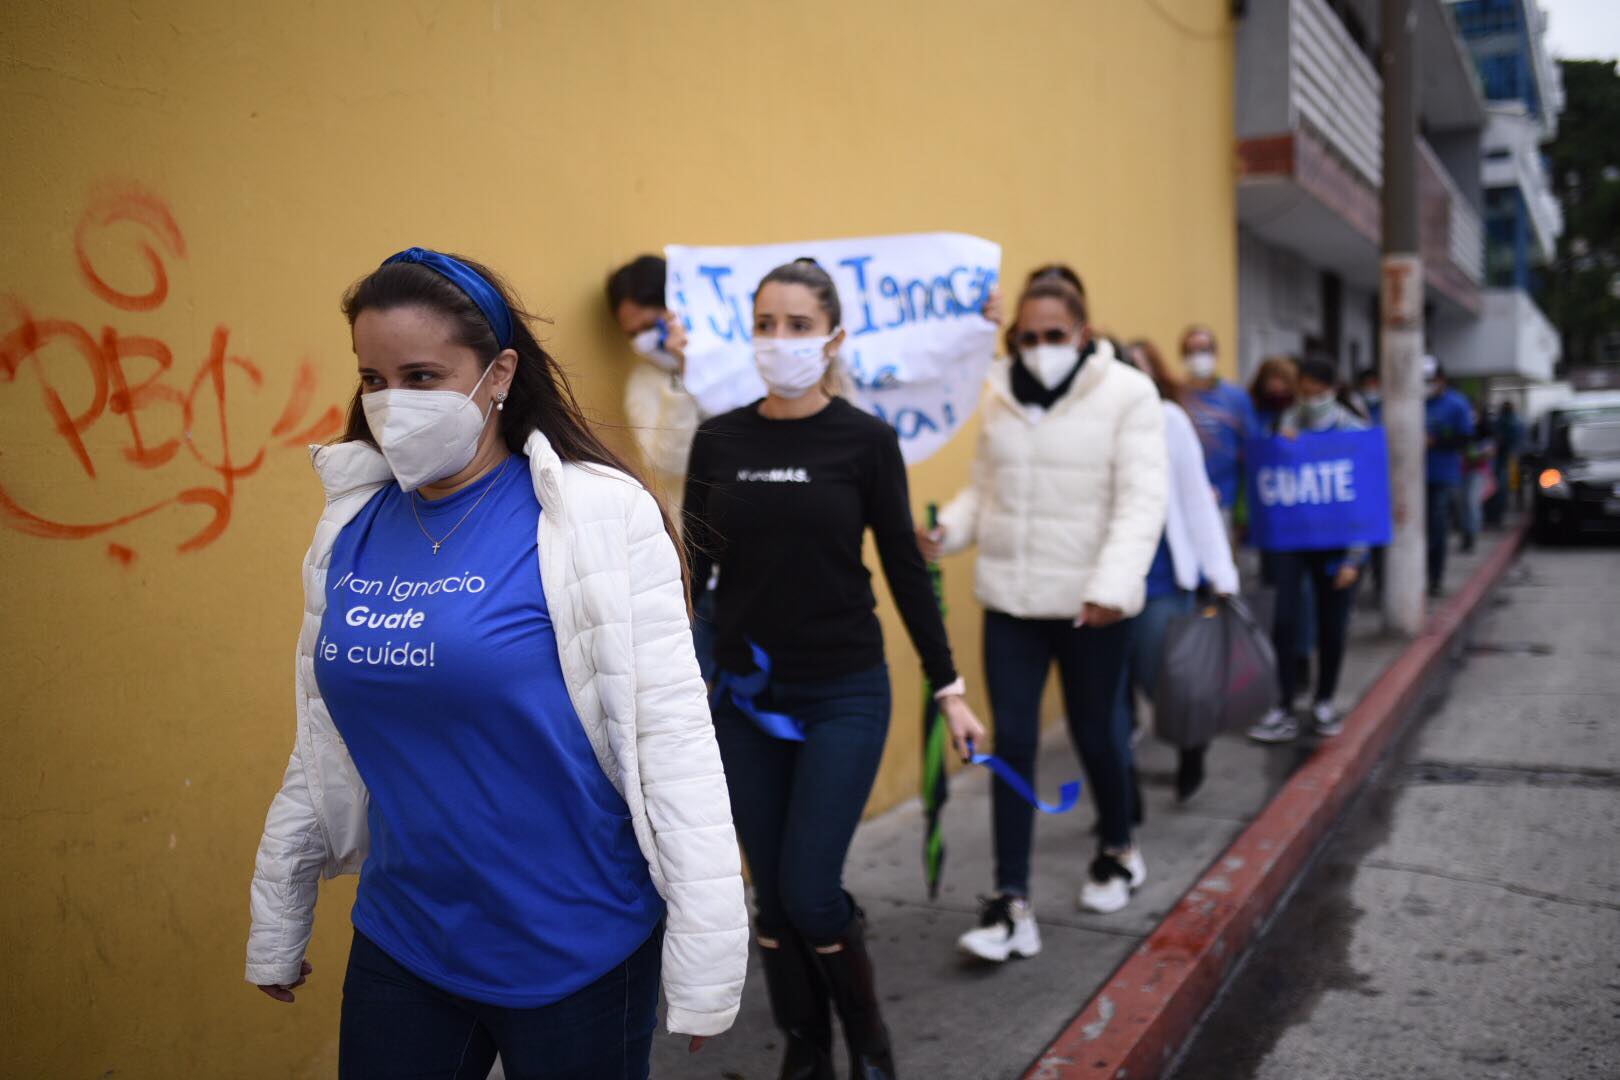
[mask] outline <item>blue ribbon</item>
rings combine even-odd
[[[968,762],[986,767],[1022,799],[1041,812],[1048,814],[1059,814],[1068,812],[1076,806],[1082,789],[1081,781],[1077,779],[1063,784],[1060,789],[1058,803],[1049,805],[1040,799],[1031,786],[1011,765],[995,755],[976,753],[971,740],[968,746],[970,754]]]
[[[421,265],[439,274],[460,288],[479,309],[492,329],[499,345],[503,350],[511,346],[514,334],[513,316],[506,302],[490,282],[466,264],[448,255],[419,247],[412,247],[388,257],[381,265],[386,266],[395,263],[411,263]]]
[[[761,709],[755,704],[755,698],[765,691],[770,682],[771,662],[767,654],[757,645],[750,641],[749,645],[756,670],[749,674],[740,676],[723,670],[718,673],[715,686],[716,694],[725,693],[737,709],[767,735],[783,741],[803,742],[805,737],[802,725],[790,716]]]
[[[749,645],[756,670],[746,675],[739,675],[723,670],[718,673],[715,684],[715,694],[725,694],[736,708],[766,735],[783,741],[804,742],[804,727],[792,717],[760,708],[755,700],[770,684],[771,658],[758,646],[750,641]],[[970,740],[968,763],[982,766],[988,769],[1017,795],[1043,814],[1069,813],[1077,804],[1083,787],[1079,779],[1061,785],[1057,804],[1049,804],[1042,801],[1028,782],[1009,764],[995,755],[976,753]]]

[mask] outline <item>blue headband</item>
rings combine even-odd
[[[381,267],[396,263],[412,263],[421,265],[439,274],[457,286],[478,307],[493,331],[500,347],[504,350],[512,345],[514,329],[511,311],[497,290],[481,275],[465,264],[445,254],[418,247],[411,247],[384,260]]]

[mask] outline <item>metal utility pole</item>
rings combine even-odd
[[[1383,108],[1382,185],[1381,362],[1380,381],[1384,400],[1383,417],[1389,448],[1394,528],[1385,563],[1384,602],[1387,629],[1414,638],[1422,629],[1425,611],[1426,555],[1425,469],[1426,450],[1421,362],[1424,340],[1423,283],[1417,190],[1417,113],[1414,57],[1418,14],[1414,0],[1381,0],[1381,57]]]

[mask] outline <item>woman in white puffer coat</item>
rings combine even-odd
[[[270,808],[253,878],[246,979],[286,1003],[305,978],[318,879],[360,872],[339,1039],[340,1077],[431,1075],[483,1077],[498,1052],[508,1077],[646,1077],[661,983],[670,1031],[702,1039],[728,1029],[737,1011],[746,967],[747,922],[726,786],[692,645],[680,558],[660,507],[587,426],[560,370],[534,338],[507,290],[489,270],[463,259],[414,248],[390,258],[344,298],[361,376],[345,439],[313,454],[328,499],[304,566],[305,611],[296,667],[297,738],[282,786]]]
[[[1162,410],[1150,379],[1116,360],[1111,344],[1092,334],[1083,297],[1066,281],[1044,275],[1027,285],[1006,338],[1010,358],[991,369],[971,483],[940,513],[940,530],[925,538],[931,553],[959,551],[977,542],[976,594],[985,607],[984,659],[998,754],[1026,779],[1033,780],[1042,692],[1054,660],[1058,664],[1069,726],[1098,811],[1101,845],[1078,899],[1084,908],[1109,912],[1123,907],[1145,874],[1142,859],[1132,842],[1129,734],[1116,722],[1130,618],[1144,605],[1144,580],[1166,520],[1167,472]],[[959,939],[961,950],[991,961],[1039,951],[1039,936],[1028,901],[1033,808],[1002,782],[993,793],[997,891],[985,904],[979,926]]]

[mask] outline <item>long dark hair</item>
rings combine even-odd
[[[563,462],[598,466],[622,472],[641,484],[640,474],[604,443],[587,422],[563,369],[535,338],[528,321],[537,317],[523,309],[514,290],[496,272],[465,256],[451,256],[482,276],[501,296],[513,315],[512,347],[518,358],[503,410],[496,414],[502,440],[511,453],[522,453],[531,432],[540,431]],[[356,282],[343,296],[342,311],[352,328],[361,311],[421,307],[446,317],[453,329],[453,340],[474,352],[486,370],[502,350],[489,321],[466,293],[445,277],[424,265],[402,262],[381,266]],[[360,441],[376,446],[362,404],[363,388],[358,386],[348,408],[347,427],[339,441]],[[659,503],[664,526],[675,545],[685,579],[685,556],[667,512]]]

